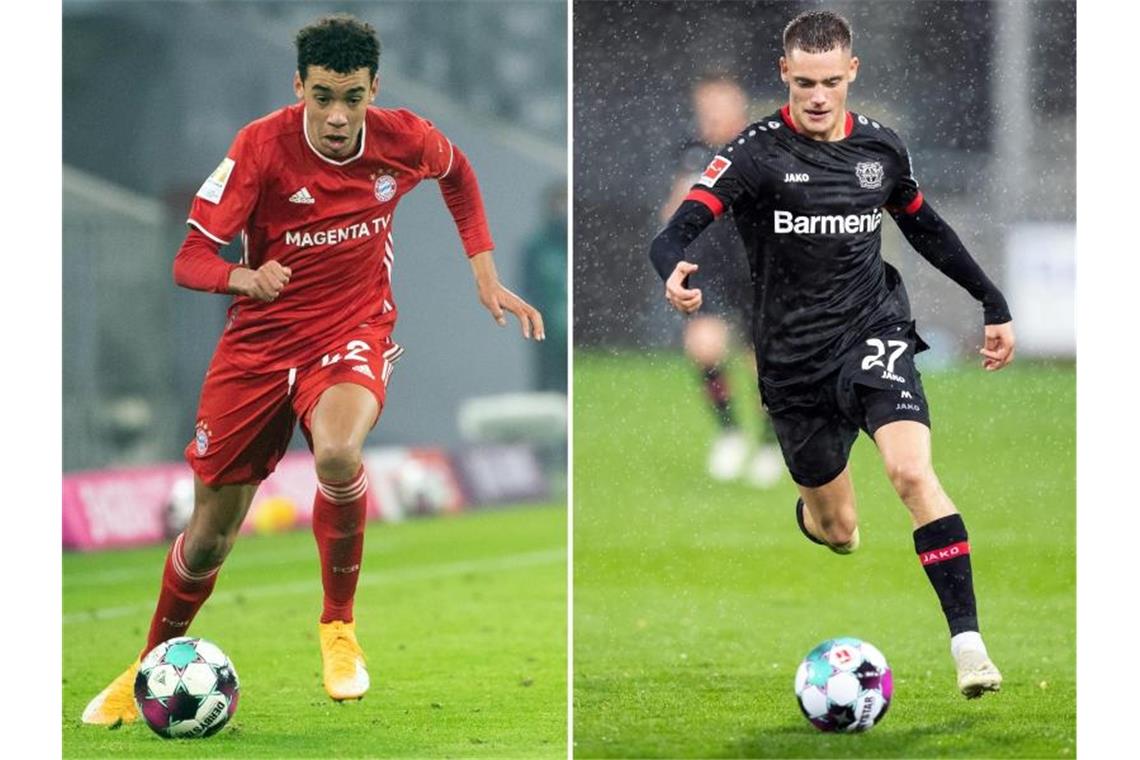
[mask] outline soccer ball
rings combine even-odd
[[[220,730],[236,711],[239,693],[238,677],[228,657],[214,644],[204,639],[188,637],[176,637],[163,642],[150,651],[142,660],[135,682],[135,698],[139,711],[151,729],[165,738],[192,738],[209,736]]]
[[[828,732],[855,732],[869,730],[886,714],[893,692],[892,674],[883,654],[874,646],[857,638],[843,637],[825,641],[809,652],[797,670],[795,678],[795,693],[802,712],[817,729]]]

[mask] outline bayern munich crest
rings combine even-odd
[[[206,423],[202,422],[197,425],[195,436],[195,449],[198,456],[204,456],[208,449],[210,432]]]
[[[374,194],[378,201],[383,202],[389,201],[396,195],[397,187],[396,180],[390,175],[384,174],[375,181],[374,188]]]
[[[858,179],[860,186],[865,189],[880,189],[884,176],[884,170],[882,164],[876,160],[872,162],[859,162],[855,168],[855,173]]]

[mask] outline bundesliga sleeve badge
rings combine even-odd
[[[731,160],[717,154],[712,160],[708,166],[698,179],[698,183],[707,187],[713,187],[717,181],[732,164]]]
[[[219,203],[221,199],[235,164],[233,159],[226,156],[212,174],[207,178],[199,189],[196,195],[204,200],[215,204]]]

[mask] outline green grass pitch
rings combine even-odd
[[[957,693],[944,618],[913,550],[909,517],[889,485],[872,442],[861,435],[851,459],[860,514],[862,549],[845,558],[804,540],[794,522],[795,487],[788,478],[771,490],[759,491],[742,484],[714,484],[704,473],[707,444],[715,429],[693,372],[678,355],[607,355],[579,352],[575,360],[574,433],[574,752],[577,757],[1072,757],[1075,753],[1075,377],[1073,365],[1018,363],[994,375],[972,365],[923,376],[933,415],[935,470],[967,521],[982,631],[1005,680],[1002,692],[968,702]],[[818,642],[840,635],[860,636],[882,649],[894,671],[895,697],[884,720],[864,735],[830,735],[819,732],[800,715],[792,690],[799,660]],[[747,424],[755,425],[755,386],[743,361],[731,373]]]
[[[321,685],[317,624],[322,599],[315,543],[308,530],[271,536],[242,536],[222,571],[214,593],[190,628],[190,634],[212,639],[231,656],[242,684],[237,715],[218,735],[204,740],[163,740],[140,721],[114,730],[80,724],[85,703],[124,669],[143,644],[159,583],[166,547],[63,557],[63,753],[65,757],[566,757],[566,508],[551,506],[471,513],[399,524],[370,524],[356,603],[357,634],[368,658],[373,687],[363,701],[338,704],[327,698]]]

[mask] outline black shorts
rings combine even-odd
[[[861,428],[870,436],[885,423],[909,419],[930,426],[928,406],[914,359],[916,351],[927,348],[910,324],[876,331],[847,352],[837,370],[811,385],[777,389],[760,387],[766,409],[780,444],[786,464],[794,481],[804,487],[818,487],[830,482],[846,468],[851,448]]]

